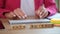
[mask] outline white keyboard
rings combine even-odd
[[[50,20],[46,19],[26,19],[24,20],[9,20],[9,23],[12,24],[25,24],[36,23],[50,23]]]

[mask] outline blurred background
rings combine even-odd
[[[55,0],[58,8],[58,12],[60,12],[60,0]]]

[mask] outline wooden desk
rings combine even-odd
[[[2,21],[5,28],[6,29],[0,30],[0,34],[60,34],[60,24],[54,24],[55,27],[53,28],[49,28],[37,29],[32,29],[20,30],[11,30],[10,26],[6,19],[1,19],[1,21]]]
[[[2,22],[6,30],[7,29],[11,29],[9,22],[8,24],[8,19],[1,19]],[[60,27],[60,24],[54,24],[54,27]]]
[[[53,27],[55,28],[51,28],[43,29],[37,29],[25,30],[0,30],[0,34],[60,34],[60,27]]]

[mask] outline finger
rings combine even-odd
[[[25,18],[27,16],[21,9],[17,9],[18,14],[23,18]]]
[[[39,15],[41,19],[42,17],[43,19],[43,15],[46,13],[44,11],[46,10],[42,10]]]
[[[41,12],[43,11],[43,6],[40,6],[38,10],[38,15],[42,13]]]
[[[7,16],[5,17],[10,19],[14,17],[9,13],[8,12],[5,16]]]
[[[44,12],[43,8],[39,14],[39,16],[41,19]]]
[[[46,12],[45,11],[42,15],[42,19],[43,18],[47,17],[48,13]]]
[[[43,8],[43,6],[40,6],[38,10],[40,10],[40,12]]]
[[[17,16],[13,13],[15,12],[10,12],[10,14],[14,17],[15,17]]]
[[[13,11],[15,12],[14,13],[20,18],[25,18],[27,16],[23,14],[25,13],[22,12],[22,10],[18,9]]]
[[[14,10],[14,14],[19,18],[20,18],[22,17],[18,14],[17,10]]]
[[[41,15],[44,13],[44,10],[40,10],[42,11],[38,14]]]
[[[41,17],[45,17],[44,18],[48,16],[48,12],[44,12],[46,13]]]
[[[37,9],[36,14],[39,15],[40,11],[39,9],[38,11]]]
[[[48,12],[44,6],[43,8],[44,12],[43,10],[44,14],[43,12],[42,16],[44,19],[48,14]]]
[[[39,16],[40,13],[43,8],[43,6],[40,6],[36,12],[37,15]]]
[[[43,4],[42,9],[40,12],[40,16],[41,14],[40,18],[43,18],[46,12],[46,10]]]

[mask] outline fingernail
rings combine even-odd
[[[21,18],[21,16],[17,16],[20,18]]]
[[[27,15],[24,16],[27,17]]]
[[[40,16],[42,13],[43,12],[40,12]]]
[[[12,15],[15,17],[17,15]]]
[[[26,16],[22,16],[24,20],[25,17]]]

